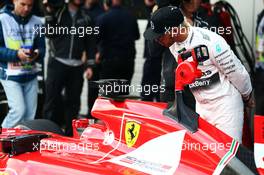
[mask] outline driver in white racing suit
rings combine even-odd
[[[243,126],[244,106],[243,101],[250,104],[253,103],[251,92],[252,92],[252,87],[249,74],[223,38],[219,35],[208,30],[196,27],[191,27],[185,20],[180,10],[176,7],[163,7],[154,13],[151,18],[151,28],[144,33],[145,38],[151,40],[155,40],[164,46],[169,47],[176,60],[178,55],[182,51],[191,49],[199,45],[206,45],[209,51],[209,59],[203,62],[199,63],[198,68],[203,72],[203,76],[190,85],[190,88],[196,100],[196,110],[200,115],[203,118],[230,136],[236,139],[237,141],[242,142],[242,132]]]

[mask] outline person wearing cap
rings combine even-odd
[[[165,102],[172,103],[175,98],[174,89],[175,85],[173,80],[175,79],[174,71],[177,66],[177,63],[174,58],[169,49],[162,46],[154,41],[148,41],[148,52],[151,57],[155,56],[156,57],[162,57],[162,61],[161,82],[161,86],[162,88],[160,92],[160,101]],[[199,0],[155,0],[156,4],[156,9],[154,6],[153,10],[157,9],[171,5],[179,7],[190,22],[194,26],[206,28],[210,28],[213,25],[202,18],[198,12],[198,9],[200,6],[201,1]],[[193,96],[188,87],[185,88],[184,98],[187,106],[194,110],[195,110],[195,100]]]
[[[200,114],[201,117],[241,143],[242,141],[243,118],[244,112],[244,107],[243,102],[247,105],[251,107],[254,105],[254,101],[252,97],[252,87],[249,74],[224,39],[220,35],[205,29],[190,26],[188,22],[185,20],[180,8],[171,6],[161,8],[154,13],[151,18],[151,28],[144,33],[144,37],[148,40],[155,40],[165,47],[169,47],[177,62],[178,55],[181,51],[191,49],[199,45],[207,45],[209,52],[209,59],[199,64],[198,68],[204,73],[202,77],[197,79],[194,83],[189,86],[196,100],[196,112]]]

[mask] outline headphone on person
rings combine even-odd
[[[104,3],[109,7],[113,6],[112,5],[112,0],[104,0]]]

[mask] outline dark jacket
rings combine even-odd
[[[84,9],[86,13],[92,20],[95,25],[97,17],[104,13],[104,11],[100,5],[98,4],[96,4],[94,5],[88,9],[89,8],[84,8]]]
[[[0,66],[2,69],[0,69],[0,79],[5,79],[8,77],[3,69],[7,68],[7,63],[10,62],[19,62],[20,60],[17,55],[18,51],[7,48],[6,48],[4,39],[2,25],[0,20]],[[39,49],[39,58],[36,60],[41,63],[45,55],[45,38],[38,35],[34,41],[33,50],[38,49]],[[28,22],[32,16],[31,15],[26,18],[22,18],[12,13],[13,7],[12,5],[8,5],[3,8],[1,13],[6,13],[14,18],[18,24],[24,25],[28,23]],[[19,82],[25,82],[29,81],[33,79],[38,75],[36,74],[30,75],[10,76],[7,79]]]
[[[162,55],[163,51],[164,53],[165,48],[159,44],[154,41],[149,41],[145,39],[144,44],[144,50],[143,57],[147,59],[161,59]],[[151,27],[150,23],[150,19],[152,12],[152,8],[154,7],[147,7],[146,9],[148,16],[148,22],[146,28],[146,30]],[[150,48],[151,47],[153,48]]]
[[[117,58],[124,59],[134,59],[136,54],[135,45],[135,40],[140,38],[139,30],[136,18],[131,14],[124,8],[120,6],[110,7],[110,10],[103,14],[98,17],[96,26],[99,26],[100,32],[98,39],[99,41],[99,48],[102,58],[105,59]]]
[[[70,13],[67,5],[66,4],[61,8],[56,11],[57,12],[46,14],[45,17],[46,21],[45,25],[47,30],[52,27],[56,29],[61,32],[53,33],[46,33],[46,36],[51,40],[49,41],[50,47],[50,57],[56,57],[66,59],[74,59],[78,60],[82,58],[83,51],[86,51],[88,60],[94,60],[95,50],[95,39],[94,34],[95,32],[90,18],[83,9],[79,9],[73,19]]]

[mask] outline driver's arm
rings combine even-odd
[[[213,61],[216,66],[221,71],[219,72],[223,73],[236,88],[240,93],[242,95],[243,99],[247,99],[250,95],[252,91],[251,79],[247,71],[241,62],[233,52],[230,47],[222,37],[218,37],[216,41],[212,44],[211,48],[210,49],[212,55],[213,53]]]

